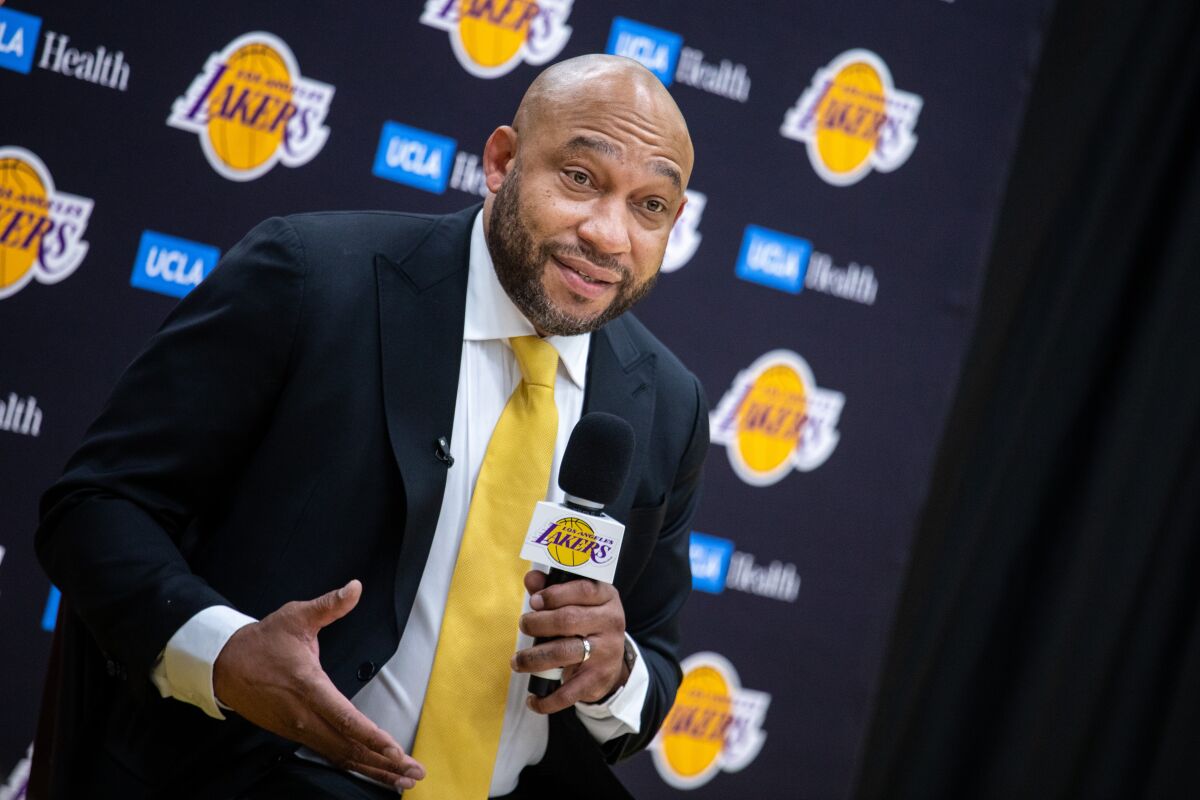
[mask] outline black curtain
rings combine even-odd
[[[1200,798],[1200,334],[1200,4],[1192,0],[1060,0],[1051,21],[992,251],[980,316],[914,548],[855,791],[860,798]]]

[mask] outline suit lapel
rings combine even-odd
[[[405,254],[379,254],[374,258],[378,284],[384,404],[390,443],[404,483],[406,511],[403,538],[395,582],[395,603],[398,627],[403,632],[431,544],[445,488],[447,467],[437,456],[436,439],[451,436],[461,356],[471,228],[477,207],[431,221],[425,235],[414,236],[415,245]]]
[[[607,512],[619,520],[625,520],[633,503],[639,476],[644,473],[649,453],[649,440],[655,404],[655,356],[637,347],[629,333],[626,318],[618,318],[593,335],[590,351],[584,413],[602,411],[624,418],[634,428],[635,446],[630,478],[617,501],[608,507]]]

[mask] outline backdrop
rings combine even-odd
[[[159,3],[24,2],[0,10],[0,406],[0,619],[4,672],[0,690],[0,776],[13,771],[8,794],[21,785],[58,600],[31,552],[37,497],[59,471],[121,371],[179,296],[198,283],[247,229],[266,216],[323,208],[386,208],[440,213],[476,202],[483,190],[479,154],[491,129],[509,121],[523,90],[542,65],[586,52],[617,52],[643,60],[670,87],[690,125],[698,154],[686,212],[673,235],[660,286],[636,313],[700,376],[713,408],[706,495],[691,543],[695,592],[685,617],[685,684],[654,748],[618,768],[639,797],[846,797],[879,678],[879,667],[916,521],[975,316],[984,264],[1050,1],[848,0],[839,4],[485,0],[345,4],[211,1],[202,10]]]

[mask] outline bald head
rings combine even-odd
[[[527,89],[514,118],[513,127],[521,138],[537,138],[547,131],[578,120],[621,117],[636,132],[637,127],[652,132],[673,150],[684,171],[682,177],[685,186],[693,165],[694,153],[686,122],[674,100],[658,78],[639,62],[621,55],[589,54],[562,61],[544,70]]]

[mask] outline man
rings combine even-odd
[[[179,307],[126,373],[61,480],[46,493],[37,541],[40,560],[64,594],[66,651],[53,738],[40,734],[59,797],[182,797],[375,797],[410,789],[418,797],[612,796],[621,789],[604,765],[644,748],[669,709],[679,682],[677,616],[689,589],[688,537],[707,440],[707,411],[698,381],[625,310],[651,289],[684,198],[693,153],[683,117],[659,81],[633,60],[587,55],[552,66],[532,83],[513,121],[491,135],[483,152],[489,194],[483,206],[441,218],[385,213],[308,214],[259,225]],[[628,526],[614,587],[582,580],[548,588],[540,571],[524,575],[517,556],[525,524],[494,524],[483,507],[532,490],[521,509],[544,497],[575,419],[597,409],[624,416],[637,434],[631,479],[609,511]],[[545,699],[526,694],[527,673],[565,666],[564,684]],[[478,617],[478,609],[516,596],[500,617]],[[501,439],[517,441],[515,461],[502,461]],[[504,545],[486,545],[497,527],[510,528]],[[479,572],[481,550],[497,570]],[[476,696],[492,674],[502,682]]]

